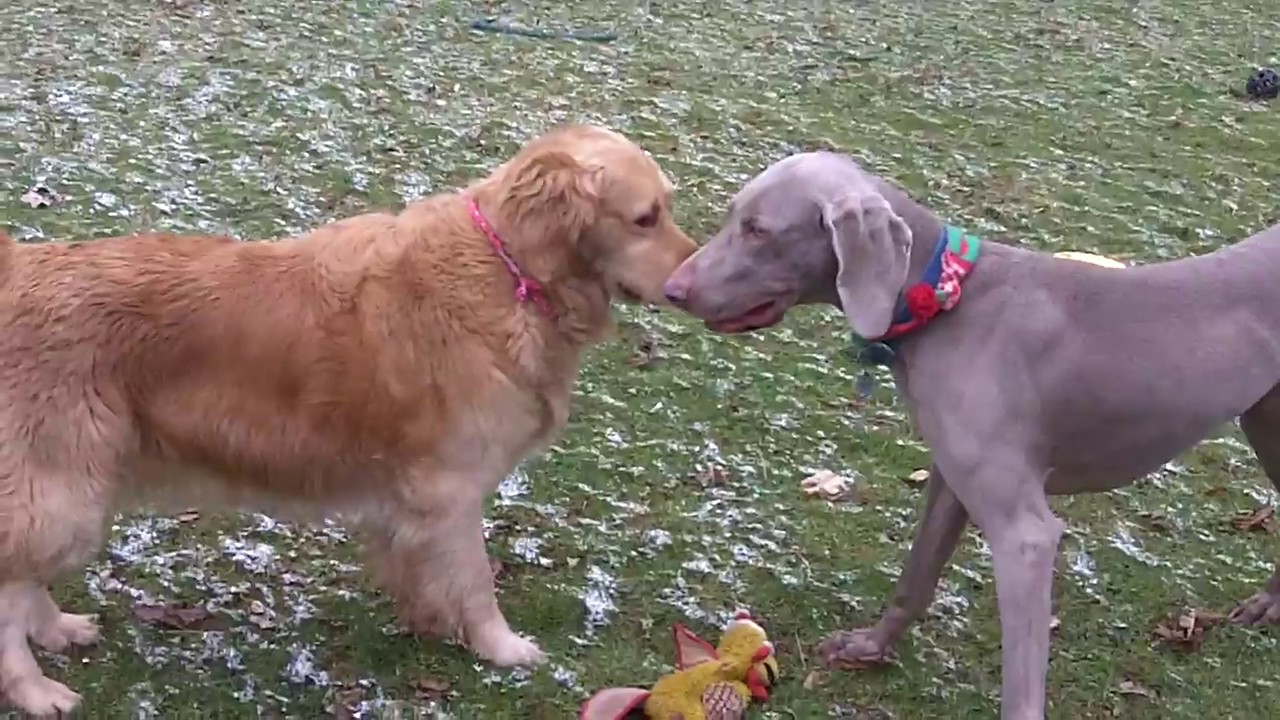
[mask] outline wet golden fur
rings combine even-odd
[[[417,630],[464,639],[480,656],[500,665],[533,664],[543,657],[535,644],[511,631],[497,606],[481,530],[483,499],[521,459],[545,446],[565,423],[582,351],[609,332],[609,299],[620,296],[661,303],[663,281],[695,248],[670,219],[671,184],[648,156],[621,136],[600,128],[571,125],[534,140],[490,176],[468,187],[522,268],[545,287],[555,317],[515,300],[513,279],[471,221],[461,193],[439,194],[411,204],[398,214],[368,214],[336,222],[302,236],[272,243],[152,234],[68,244],[19,245],[0,234],[0,674],[0,689],[11,704],[35,714],[70,710],[79,696],[40,673],[26,639],[56,651],[97,637],[92,617],[60,613],[46,589],[62,572],[80,567],[98,550],[114,512],[159,500],[256,508],[298,517],[341,516],[366,529],[377,579],[398,601],[404,620]]]

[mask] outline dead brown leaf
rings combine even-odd
[[[1206,496],[1218,496],[1226,493],[1228,488],[1224,485],[1216,485],[1208,488],[1202,493]]]
[[[204,631],[225,629],[227,625],[226,618],[211,611],[203,605],[169,604],[157,604],[155,605],[136,605],[133,610],[135,617],[143,621],[166,629]]]
[[[250,602],[249,609],[249,619],[253,624],[261,629],[271,629],[276,626],[265,604],[255,599]]]
[[[927,482],[931,474],[929,469],[917,469],[908,476],[904,481],[910,485],[919,485]]]
[[[1167,532],[1172,529],[1168,520],[1165,516],[1145,511],[1137,513],[1136,517],[1139,524],[1149,530],[1160,532]]]
[[[335,720],[353,720],[358,716],[357,712],[365,694],[365,689],[357,685],[345,685],[338,688],[335,692],[331,704],[326,708]]]
[[[451,687],[451,683],[448,679],[437,677],[427,677],[419,680],[416,685],[416,690],[420,699],[436,699],[444,697],[449,694]]]
[[[828,679],[828,673],[820,670],[812,670],[806,676],[803,681],[802,685],[805,690],[813,690],[825,684]]]
[[[712,465],[707,468],[700,471],[695,474],[692,479],[695,483],[702,487],[720,486],[725,484],[731,476],[729,471],[724,467],[717,465]]]
[[[1176,649],[1185,652],[1197,651],[1203,641],[1206,630],[1224,621],[1227,617],[1221,614],[1203,611],[1189,610],[1179,615],[1166,617],[1154,630],[1157,636]]]
[[[854,497],[856,488],[853,479],[835,473],[829,470],[823,470],[805,479],[801,483],[802,490],[806,495],[833,501],[847,500]]]
[[[661,359],[659,348],[659,344],[656,338],[649,334],[645,334],[638,345],[636,353],[628,359],[627,363],[633,367],[640,368],[648,367]]]
[[[1247,512],[1238,513],[1232,521],[1232,525],[1239,531],[1258,531],[1273,534],[1276,530],[1276,512],[1274,507],[1269,505],[1260,507],[1251,513]]]

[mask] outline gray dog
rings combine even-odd
[[[895,384],[933,457],[926,506],[904,570],[882,618],[871,628],[838,632],[821,643],[820,653],[829,664],[879,660],[932,601],[940,575],[970,518],[991,546],[1002,635],[1002,718],[1044,718],[1054,562],[1064,524],[1051,512],[1046,495],[1110,490],[1142,478],[1236,417],[1269,478],[1280,485],[1280,225],[1206,256],[1117,270],[1053,257],[967,236],[846,156],[810,152],[783,159],[753,179],[734,197],[725,226],[675,273],[665,287],[670,300],[720,332],[744,332],[774,325],[796,303],[828,303],[841,308],[856,335],[888,346]],[[1241,623],[1280,623],[1279,566],[1264,590],[1236,607],[1231,619]]]

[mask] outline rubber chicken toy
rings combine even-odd
[[[677,652],[677,670],[659,679],[650,690],[633,687],[610,688],[598,692],[583,705],[579,720],[743,720],[752,702],[765,702],[778,676],[778,664],[774,649],[765,632],[747,613],[739,611],[726,629],[717,648],[712,646],[681,625],[674,625],[674,636]]]

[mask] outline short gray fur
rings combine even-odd
[[[1053,567],[1064,524],[1049,508],[1046,495],[1111,490],[1142,478],[1236,418],[1267,475],[1280,490],[1280,224],[1207,255],[1124,269],[1104,268],[984,240],[976,268],[964,283],[960,304],[898,342],[892,370],[900,396],[933,456],[926,506],[904,570],[883,617],[871,628],[837,632],[821,644],[820,653],[830,665],[879,660],[933,600],[940,575],[970,518],[979,527],[992,549],[1002,636],[1002,718],[1044,718],[1049,653]],[[674,303],[721,331],[747,331],[775,323],[795,303],[829,303],[842,309],[856,333],[873,337],[885,331],[901,290],[922,277],[944,222],[895,186],[866,172],[849,156],[806,152],[776,162],[738,192],[723,228],[673,275],[666,289]],[[1248,624],[1280,622],[1279,565],[1262,591],[1237,606],[1231,619]]]

